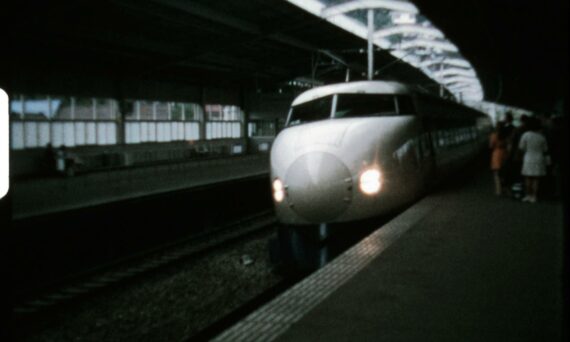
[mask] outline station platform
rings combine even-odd
[[[81,174],[71,177],[32,178],[15,181],[12,185],[13,207],[11,216],[15,219],[19,219],[93,206],[145,196],[192,188],[268,174],[269,170],[269,159],[268,154],[254,154],[166,163],[146,166],[132,167]]]
[[[481,169],[467,179],[449,184],[425,197],[325,266],[217,336],[214,341],[559,341],[563,339],[563,205],[560,200],[544,199],[532,204],[494,195],[490,171]]]

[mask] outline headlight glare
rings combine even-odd
[[[273,189],[273,197],[276,202],[282,202],[285,196],[284,187],[282,181],[277,178],[273,181],[272,185]]]
[[[381,187],[381,174],[379,170],[375,169],[369,169],[361,174],[359,181],[359,187],[362,192],[366,194],[371,195],[378,193]]]

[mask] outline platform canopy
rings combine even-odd
[[[367,71],[362,39],[350,32],[321,18],[319,13],[326,7],[318,2],[306,2],[319,5],[315,13],[309,12],[285,0],[257,0],[237,1],[215,0],[123,0],[95,1],[60,0],[39,2],[13,1],[9,15],[24,20],[0,21],[6,35],[3,46],[6,52],[0,65],[0,87],[19,94],[55,94],[75,96],[122,97],[184,101],[203,101],[205,87],[243,92],[298,92],[316,85],[363,79]],[[401,61],[387,50],[378,50],[373,53],[383,79],[416,84],[436,94],[440,85],[418,69]],[[401,32],[378,32],[387,36],[376,40],[387,40],[414,27],[397,27]],[[343,14],[331,15],[331,20],[357,22]],[[407,3],[395,3],[394,9],[413,8]],[[418,50],[411,46],[407,51]],[[232,97],[233,103],[240,99]]]
[[[481,83],[471,63],[462,56],[458,47],[446,38],[444,33],[432,24],[429,19],[422,15],[412,1],[403,0],[285,0],[333,24],[366,40],[369,35],[368,22],[367,18],[369,10],[373,10],[373,43],[377,49],[387,50],[395,57],[419,69],[429,77],[446,88],[458,99],[474,101],[480,101],[484,98]],[[380,69],[383,65],[377,65],[375,69]]]

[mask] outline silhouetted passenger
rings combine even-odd
[[[68,151],[65,145],[61,145],[55,152],[56,165],[56,169],[59,174],[67,176],[74,176],[75,174],[77,163],[77,157],[72,153]]]
[[[515,129],[515,127],[513,121],[513,116],[511,112],[507,112],[505,116],[504,125],[505,133],[510,140]]]
[[[502,169],[507,158],[508,153],[507,149],[508,143],[508,138],[504,123],[499,121],[495,130],[490,137],[489,146],[492,150],[491,155],[491,170],[493,171],[495,188],[495,193],[498,197],[502,192],[503,183],[502,178],[503,178]]]
[[[46,174],[52,175],[55,174],[56,168],[57,167],[56,162],[56,152],[52,144],[48,143],[46,145],[45,160],[44,158],[45,170]]]
[[[519,143],[519,149],[524,152],[523,161],[523,165],[520,173],[525,177],[525,191],[526,195],[523,199],[523,201],[527,201],[532,203],[536,202],[539,186],[540,177],[546,176],[547,170],[547,165],[546,156],[548,149],[546,138],[540,132],[540,125],[538,120],[534,118],[528,121],[529,130],[523,134]]]
[[[56,171],[60,174],[65,174],[66,164],[67,153],[65,145],[61,145],[55,152],[56,164]]]
[[[518,148],[521,136],[529,129],[527,124],[529,117],[523,114],[520,118],[520,125],[512,130],[514,131],[510,135],[508,152],[508,157],[504,169],[506,189],[512,190],[512,193],[515,198],[521,198],[522,184],[523,180],[521,175],[522,161],[522,153]]]

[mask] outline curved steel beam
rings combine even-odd
[[[398,48],[403,50],[413,48],[423,47],[434,48],[438,48],[445,51],[454,52],[458,52],[458,48],[454,45],[448,42],[436,41],[425,39],[415,39],[413,40],[404,42],[399,45]]]
[[[439,30],[435,28],[430,27],[426,27],[419,25],[398,25],[378,30],[374,34],[374,39],[381,38],[385,38],[393,35],[410,34],[415,34],[430,35],[436,38],[445,38],[444,34]]]
[[[476,77],[476,72],[472,69],[451,68],[447,68],[440,71],[439,70],[434,72],[433,71],[434,76],[439,77],[458,76],[475,77]]]
[[[439,58],[440,59],[432,59],[424,61],[421,64],[422,67],[429,67],[433,65],[440,65],[438,64],[449,65],[459,67],[467,68],[471,69],[472,67],[470,63],[464,59],[458,58],[447,58],[443,59]]]
[[[478,79],[474,77],[458,76],[453,76],[455,77],[446,78],[442,80],[444,84],[448,85],[449,84],[458,83],[462,83],[479,84],[479,80]]]
[[[473,84],[459,84],[458,82],[458,84],[451,86],[447,86],[446,88],[453,92],[458,92],[467,90],[471,90],[475,91],[479,90],[479,86],[478,88],[477,85]]]
[[[330,6],[322,10],[321,17],[325,18],[357,10],[372,9],[385,9],[393,11],[412,13],[415,14],[419,12],[416,6],[409,2],[396,0],[354,0],[336,5]]]

